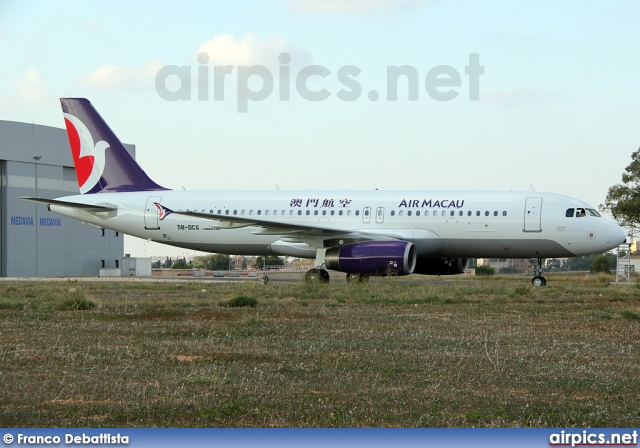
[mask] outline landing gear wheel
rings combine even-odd
[[[329,283],[329,275],[327,271],[323,269],[315,269],[315,268],[308,271],[305,275],[305,281],[309,283],[313,283],[317,282],[324,283]]]
[[[305,281],[309,283],[313,282],[317,282],[319,279],[319,270],[317,269],[310,269],[305,275]]]
[[[533,277],[531,282],[533,286],[538,287],[547,285],[546,279],[542,276],[543,268],[542,270],[543,264],[543,258],[538,258],[533,260],[533,273],[534,277]]]
[[[350,283],[367,283],[370,277],[366,274],[356,273],[347,273],[346,278],[347,282]]]
[[[262,283],[266,285],[267,283],[268,285],[269,279],[267,275],[264,275],[262,281]]]
[[[542,276],[537,276],[533,277],[531,282],[533,286],[537,287],[546,286],[546,279]]]

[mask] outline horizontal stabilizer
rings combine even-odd
[[[29,197],[21,197],[18,199],[21,199],[33,202],[42,203],[48,205],[54,205],[72,208],[81,210],[89,212],[106,212],[118,210],[114,207],[79,203],[78,203],[53,199],[49,199]]]

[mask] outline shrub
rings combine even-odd
[[[477,267],[475,272],[477,276],[478,275],[491,276],[495,274],[496,270],[490,266],[486,265],[482,265]]]
[[[621,311],[621,316],[626,319],[635,320],[640,321],[640,313],[630,310],[626,309]]]
[[[252,297],[241,295],[233,298],[223,303],[223,306],[232,307],[245,307],[247,306],[254,307],[258,304],[258,300]]]
[[[603,254],[597,256],[591,264],[590,269],[591,273],[597,273],[599,272],[610,273],[611,265],[610,260]]]
[[[59,308],[62,310],[92,310],[96,308],[96,304],[86,298],[83,292],[78,290],[74,290],[69,292],[66,299],[62,301]]]

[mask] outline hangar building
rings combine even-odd
[[[47,210],[45,205],[17,199],[23,196],[50,198],[79,194],[79,190],[66,130],[47,126],[0,120],[0,277],[11,277],[98,276],[101,268],[119,268],[123,255],[123,236],[117,232],[92,226]],[[127,149],[135,159],[135,145],[125,145]]]

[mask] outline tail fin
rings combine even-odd
[[[80,190],[82,194],[89,193],[112,192],[150,191],[167,190],[150,179],[142,169],[129,154],[120,141],[88,100],[83,98],[62,98],[61,103]]]

